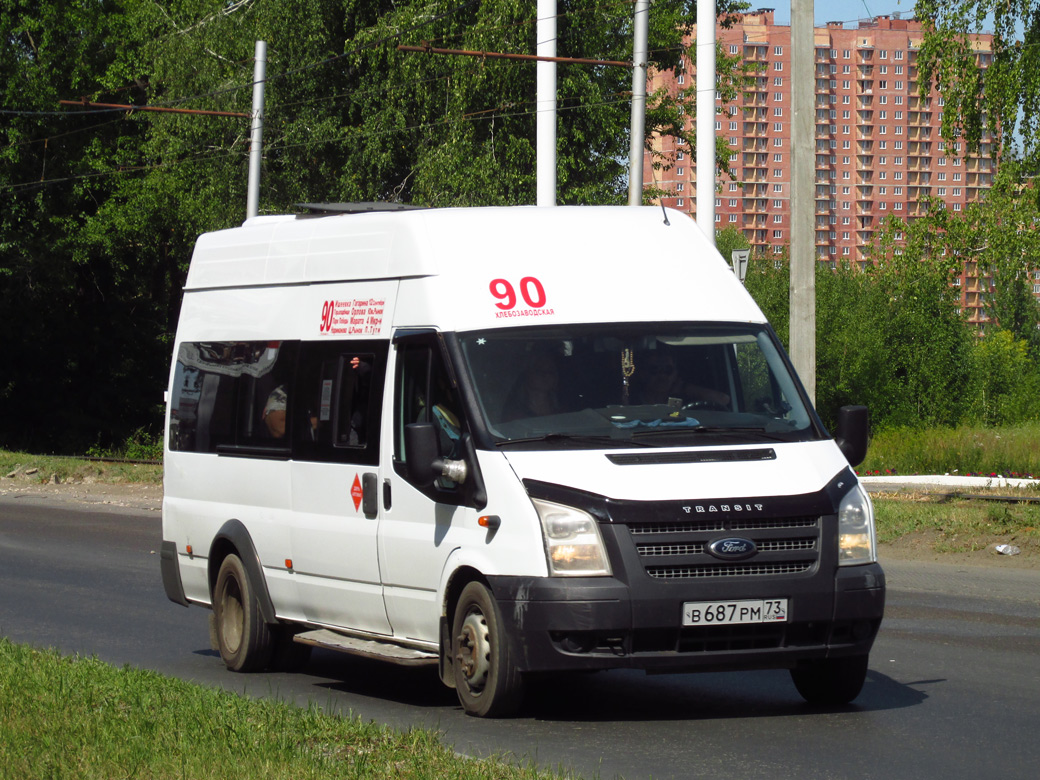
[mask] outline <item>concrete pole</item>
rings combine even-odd
[[[536,205],[541,206],[556,206],[557,171],[556,152],[556,124],[557,116],[556,101],[557,79],[555,62],[537,61],[536,69]],[[556,0],[537,0],[536,55],[543,57],[557,57],[557,45]]]
[[[630,153],[629,194],[628,205],[633,206],[642,206],[645,127],[646,95],[648,76],[648,32],[649,0],[636,0],[633,20],[634,29],[632,93],[630,140]]]
[[[255,47],[252,117],[247,194],[247,219],[258,216],[260,178],[262,154],[262,138],[264,103],[264,88],[266,76],[266,42],[257,40]]]
[[[790,268],[790,353],[793,364],[811,400],[815,404],[816,373],[815,250],[815,145],[814,4],[813,0],[791,0],[791,76],[792,96],[790,213],[791,217]]]
[[[711,243],[715,245],[715,150],[716,38],[715,34],[716,12],[715,0],[699,0],[697,4],[696,60],[696,180],[697,194],[696,220],[701,230]]]

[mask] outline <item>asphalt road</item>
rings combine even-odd
[[[14,641],[96,656],[115,665],[127,663],[238,692],[313,704],[401,728],[434,727],[460,752],[572,770],[585,778],[980,778],[1036,778],[1040,755],[1040,572],[884,561],[889,579],[888,608],[864,691],[853,705],[830,710],[804,705],[785,671],[649,677],[635,671],[582,675],[539,685],[518,719],[488,722],[463,715],[452,692],[442,687],[431,670],[412,670],[320,652],[302,674],[230,674],[209,646],[206,610],[180,607],[166,600],[159,577],[159,513],[112,509],[24,496],[0,496],[0,633]]]

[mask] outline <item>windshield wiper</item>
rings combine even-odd
[[[568,442],[605,445],[616,447],[653,447],[650,443],[637,441],[627,436],[623,438],[610,435],[573,434],[553,432],[534,436],[509,439],[496,442],[496,446],[502,447],[507,445],[538,442]]]

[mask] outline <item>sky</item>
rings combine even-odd
[[[830,21],[841,21],[852,22],[874,16],[891,15],[897,12],[911,17],[914,6],[914,0],[814,0],[814,8],[815,24],[820,25]],[[775,22],[784,25],[790,24],[790,0],[750,0],[751,9],[766,8],[775,8]]]

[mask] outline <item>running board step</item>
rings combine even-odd
[[[395,643],[349,636],[325,629],[306,631],[295,636],[294,641],[299,643],[407,666],[438,665],[439,658],[436,653],[420,649],[405,647]]]

